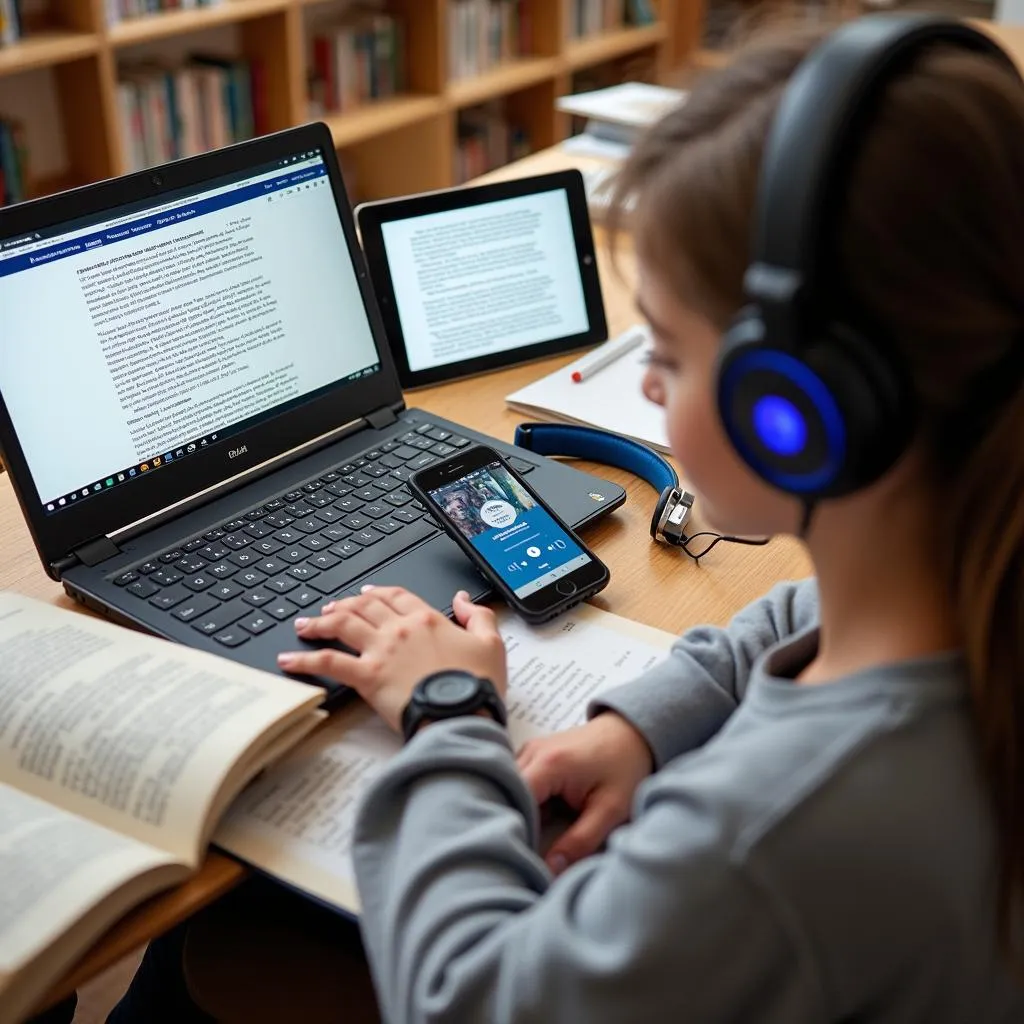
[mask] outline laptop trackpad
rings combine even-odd
[[[492,594],[492,589],[454,542],[444,535],[439,535],[415,549],[405,552],[394,562],[371,573],[345,592],[342,596],[358,594],[363,585],[401,586],[416,594],[433,606],[448,613],[455,593],[461,589],[466,590],[475,601]]]

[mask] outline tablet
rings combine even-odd
[[[491,184],[429,193],[362,205],[356,213],[371,280],[380,305],[388,340],[403,389],[433,384],[601,343],[608,335],[594,246],[582,174],[574,170]]]

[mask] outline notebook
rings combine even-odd
[[[291,619],[370,582],[404,585],[443,610],[459,588],[483,598],[488,589],[459,549],[439,531],[405,486],[414,471],[478,441],[502,451],[566,520],[581,527],[624,501],[622,488],[528,454],[453,422],[406,407],[390,356],[328,128],[314,124],[0,211],[0,298],[5,340],[0,352],[0,447],[45,571],[79,601],[124,623],[273,672],[278,651],[297,645]],[[319,678],[335,698],[344,690]]]
[[[512,408],[534,418],[592,426],[633,438],[665,453],[669,452],[663,410],[645,397],[641,387],[652,342],[645,327],[637,325],[620,335],[638,331],[644,334],[643,343],[592,376],[579,383],[572,380],[573,371],[589,362],[595,349],[548,375],[506,396],[506,403]],[[609,347],[617,343],[617,338],[608,342]]]

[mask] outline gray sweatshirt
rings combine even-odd
[[[631,822],[613,833],[605,849],[553,879],[537,852],[538,810],[519,774],[504,729],[479,717],[443,722],[422,731],[392,763],[365,800],[356,828],[355,863],[363,905],[362,926],[385,1021],[555,1024],[906,1022],[985,1024],[1024,1020],[1024,994],[1012,985],[996,950],[994,918],[994,832],[976,760],[962,662],[954,653],[910,660],[811,687],[791,682],[816,653],[817,592],[809,582],[781,585],[737,615],[728,628],[694,628],[675,644],[668,659],[639,680],[606,694],[591,714],[610,707],[630,720],[649,741],[658,769],[637,791]]]

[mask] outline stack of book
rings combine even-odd
[[[253,137],[266,132],[266,88],[262,64],[257,61],[200,56],[193,56],[180,66],[170,67],[149,63],[123,69],[118,88],[120,127],[126,148],[129,168],[135,170],[199,153]]]
[[[385,12],[357,8],[350,11],[340,20],[316,30],[311,40],[309,95],[312,116],[316,117],[329,112],[347,111],[371,101],[391,97],[404,90],[404,34],[402,22]]]
[[[20,122],[0,118],[0,204],[6,205],[23,201],[30,195],[30,188],[27,152],[23,127]]]
[[[0,0],[0,46],[10,45],[18,41],[22,35],[22,27],[21,4],[20,0]]]
[[[456,182],[460,184],[527,155],[530,151],[529,138],[523,129],[508,122],[499,102],[461,111],[458,119],[456,149],[454,158]]]
[[[651,0],[566,0],[566,20],[569,38],[581,38],[622,27],[624,25],[644,25],[651,24],[657,19]]]
[[[530,23],[524,0],[449,0],[448,17],[449,64],[450,77],[455,80],[476,76],[502,63],[530,52]]]
[[[223,2],[223,0],[106,0],[107,19],[109,24],[115,24],[122,20],[165,11],[213,6]]]

